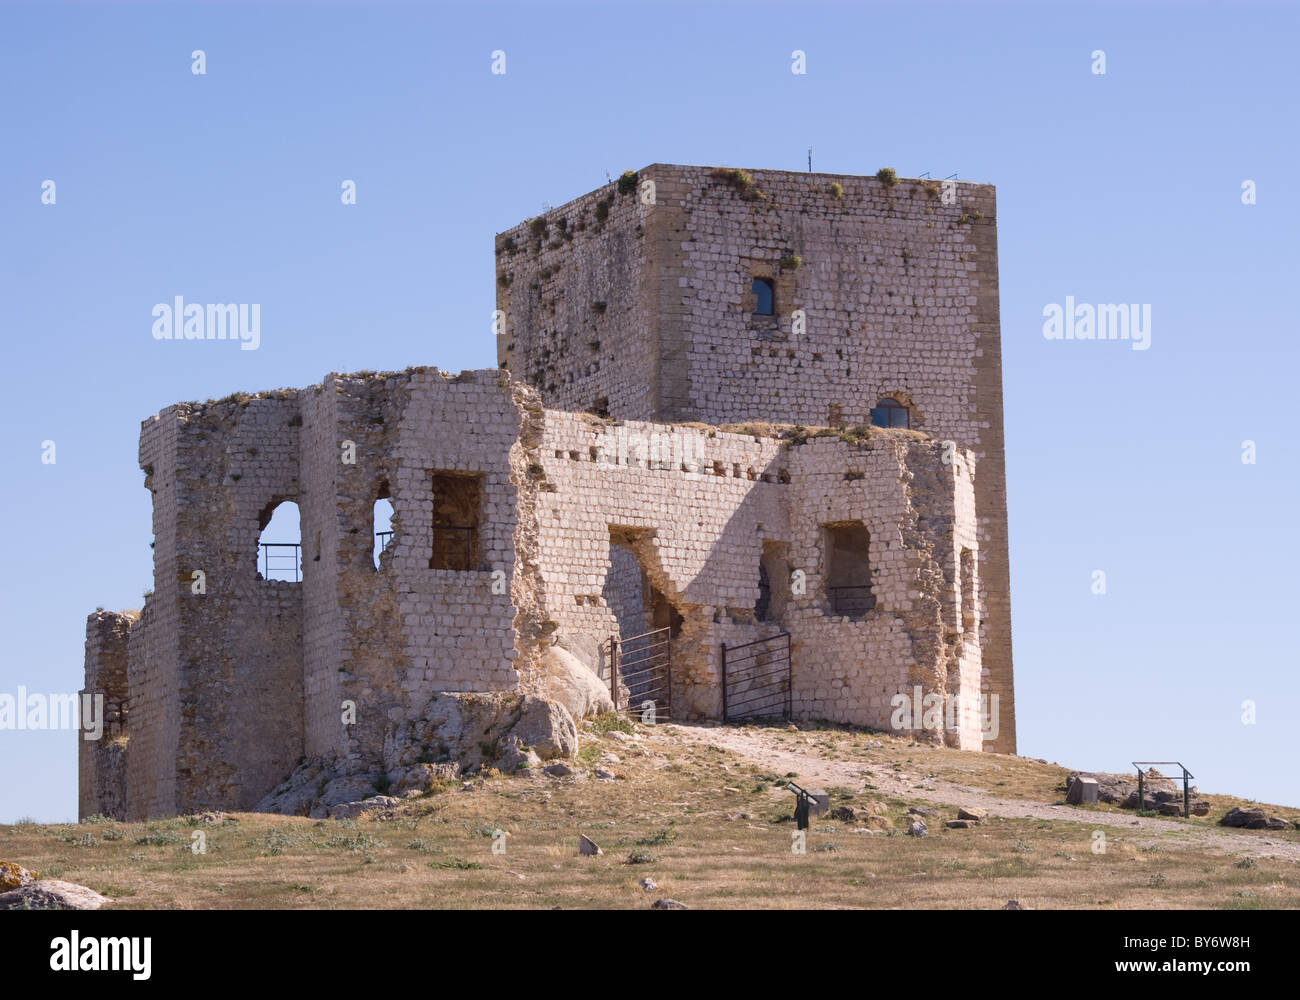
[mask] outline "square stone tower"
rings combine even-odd
[[[496,236],[499,365],[540,390],[547,407],[633,420],[727,424],[758,422],[834,427],[886,422],[926,432],[976,454],[975,500],[979,526],[982,688],[998,706],[998,752],[1015,752],[995,198],[993,186],[973,183],[654,164]]]

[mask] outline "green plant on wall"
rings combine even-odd
[[[876,178],[888,187],[892,188],[898,184],[898,176],[896,170],[891,167],[883,167],[876,173]]]
[[[639,180],[639,176],[636,172],[628,170],[623,172],[618,179],[617,184],[617,190],[620,195],[629,195],[635,193]]]
[[[737,168],[730,168],[720,167],[712,170],[710,176],[729,185],[747,200],[756,199],[766,199],[765,195],[756,188],[753,176],[747,171]]]

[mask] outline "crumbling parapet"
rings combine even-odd
[[[93,730],[84,723],[77,731],[79,779],[78,809],[80,818],[97,814],[117,819],[126,819],[127,792],[124,748],[129,738],[128,647],[132,627],[139,619],[139,611],[113,612],[98,610],[87,618],[85,649],[85,684],[82,694],[83,715],[88,698],[99,724]]]

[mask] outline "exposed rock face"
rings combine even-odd
[[[575,720],[615,710],[608,686],[595,675],[582,659],[557,644],[544,653],[543,664],[547,692],[550,698],[563,705]]]
[[[372,797],[417,794],[439,783],[490,765],[507,772],[538,765],[542,760],[572,757],[577,748],[576,722],[564,706],[536,696],[499,692],[491,693],[441,693],[429,701],[421,718],[392,727],[384,741],[382,766],[369,765],[358,758],[334,756],[302,762],[285,781],[257,804],[254,811],[336,818],[361,812]]]

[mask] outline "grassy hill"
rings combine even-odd
[[[0,828],[0,859],[93,888],[122,908],[532,908],[573,907],[644,908],[667,896],[692,908],[741,907],[1001,908],[1011,898],[1030,908],[1291,908],[1300,906],[1300,832],[1228,830],[1214,825],[1239,799],[1211,795],[1212,814],[1188,820],[1140,816],[1112,807],[1061,806],[1066,769],[1037,760],[928,747],[892,735],[843,728],[642,726],[606,718],[582,724],[582,746],[571,777],[487,775],[448,783],[382,814],[342,821],[245,814],[192,816],[147,823],[17,824]],[[782,787],[790,779],[829,790],[832,806],[856,806],[862,814],[848,821],[814,816],[804,854],[791,853],[794,796]],[[971,829],[946,829],[958,805],[979,808],[989,816]],[[926,838],[905,835],[912,808],[928,809]],[[603,848],[600,857],[578,855],[581,833]],[[1295,821],[1300,810],[1270,807],[1270,813]],[[197,833],[206,841],[204,854],[191,850]],[[613,781],[594,778],[597,767],[615,774]]]

